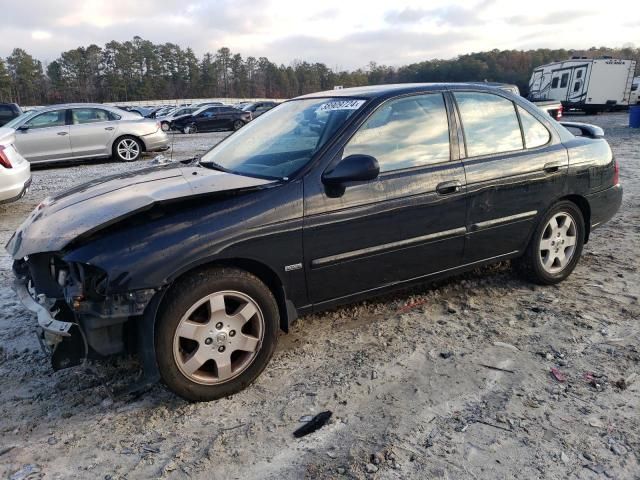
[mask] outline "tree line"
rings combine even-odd
[[[603,55],[634,60],[640,65],[640,48],[621,48],[593,47],[587,50],[547,49],[527,50],[494,50],[463,55],[448,60],[434,59],[399,67],[369,63],[368,67],[349,71],[333,71],[324,64],[296,60],[289,65],[277,64],[264,57],[245,57],[225,47],[198,58],[190,47],[185,49],[174,43],[155,44],[137,36],[128,42],[111,41],[102,47],[94,44],[66,51],[60,57],[46,65],[18,47],[5,59],[0,58],[0,101],[10,101],[25,105],[38,105],[68,102],[120,102],[153,99],[198,98],[287,98],[340,86],[346,87],[399,82],[495,81],[516,84],[525,96],[528,90],[528,81],[533,68],[539,65],[576,56],[598,57]]]

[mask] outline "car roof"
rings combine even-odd
[[[305,98],[328,97],[347,97],[370,98],[386,97],[390,96],[439,90],[464,88],[483,89],[495,91],[497,87],[490,85],[466,82],[460,83],[412,83],[396,84],[374,85],[359,87],[355,87],[333,90],[322,91],[297,97],[299,99]]]
[[[91,108],[114,109],[121,109],[119,107],[97,103],[68,103],[66,104],[55,104],[40,108],[40,111],[54,110],[66,108]]]

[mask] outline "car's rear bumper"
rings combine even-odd
[[[622,200],[623,190],[621,185],[618,184],[609,188],[591,195],[587,195],[587,199],[589,203],[591,212],[591,229],[595,228],[610,220],[616,214],[620,207]]]
[[[142,139],[145,144],[145,149],[147,152],[151,152],[167,150],[170,146],[170,142],[169,138],[165,132],[159,129],[154,133],[143,136]]]
[[[31,183],[31,178],[30,165],[25,160],[25,162],[11,169],[4,169],[0,174],[0,203],[8,203],[19,199],[26,194]]]

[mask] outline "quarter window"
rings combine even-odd
[[[523,149],[522,137],[519,124],[514,105],[511,101],[497,95],[477,92],[454,92],[455,98],[458,105],[464,131],[467,154],[470,157],[513,151]]]
[[[578,92],[580,89],[580,82],[578,81],[576,81],[574,85],[573,92]]]
[[[54,111],[46,112],[36,116],[29,121],[26,125],[31,129],[53,127],[64,126],[66,123],[66,110],[58,110]]]
[[[582,70],[578,70],[576,76],[577,80],[578,79],[582,78],[582,75],[583,71]]]
[[[544,125],[531,114],[519,105],[517,108],[519,113],[525,140],[526,148],[535,148],[546,144],[550,140],[550,136],[549,132]]]
[[[373,156],[378,160],[381,172],[396,170],[448,161],[450,156],[448,118],[442,94],[428,94],[408,97],[390,101],[374,112],[351,139],[344,149],[343,158],[353,154],[364,154]]]

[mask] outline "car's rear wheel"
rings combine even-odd
[[[577,264],[581,255],[584,242],[585,229],[583,216],[579,208],[573,203],[569,201],[562,201],[552,207],[538,225],[525,254],[518,262],[521,269],[529,279],[542,284],[555,284],[561,282],[569,276]]]
[[[244,122],[241,120],[235,120],[233,124],[233,128],[234,130],[238,130],[244,126]]]
[[[279,318],[277,303],[271,291],[256,277],[245,271],[228,268],[217,268],[198,272],[182,280],[170,291],[157,320],[155,340],[158,365],[163,379],[172,391],[186,399],[194,401],[209,401],[236,393],[254,381],[266,366],[274,352],[277,341]]]
[[[186,134],[193,134],[197,133],[198,130],[196,125],[194,124],[190,124],[185,127],[184,126],[183,132]]]
[[[169,122],[164,121],[162,122],[161,123],[161,127],[162,131],[167,132],[170,130],[170,126]]]
[[[134,137],[130,136],[120,137],[114,144],[113,149],[113,155],[121,161],[128,162],[136,161],[141,157],[143,150],[141,142]]]

